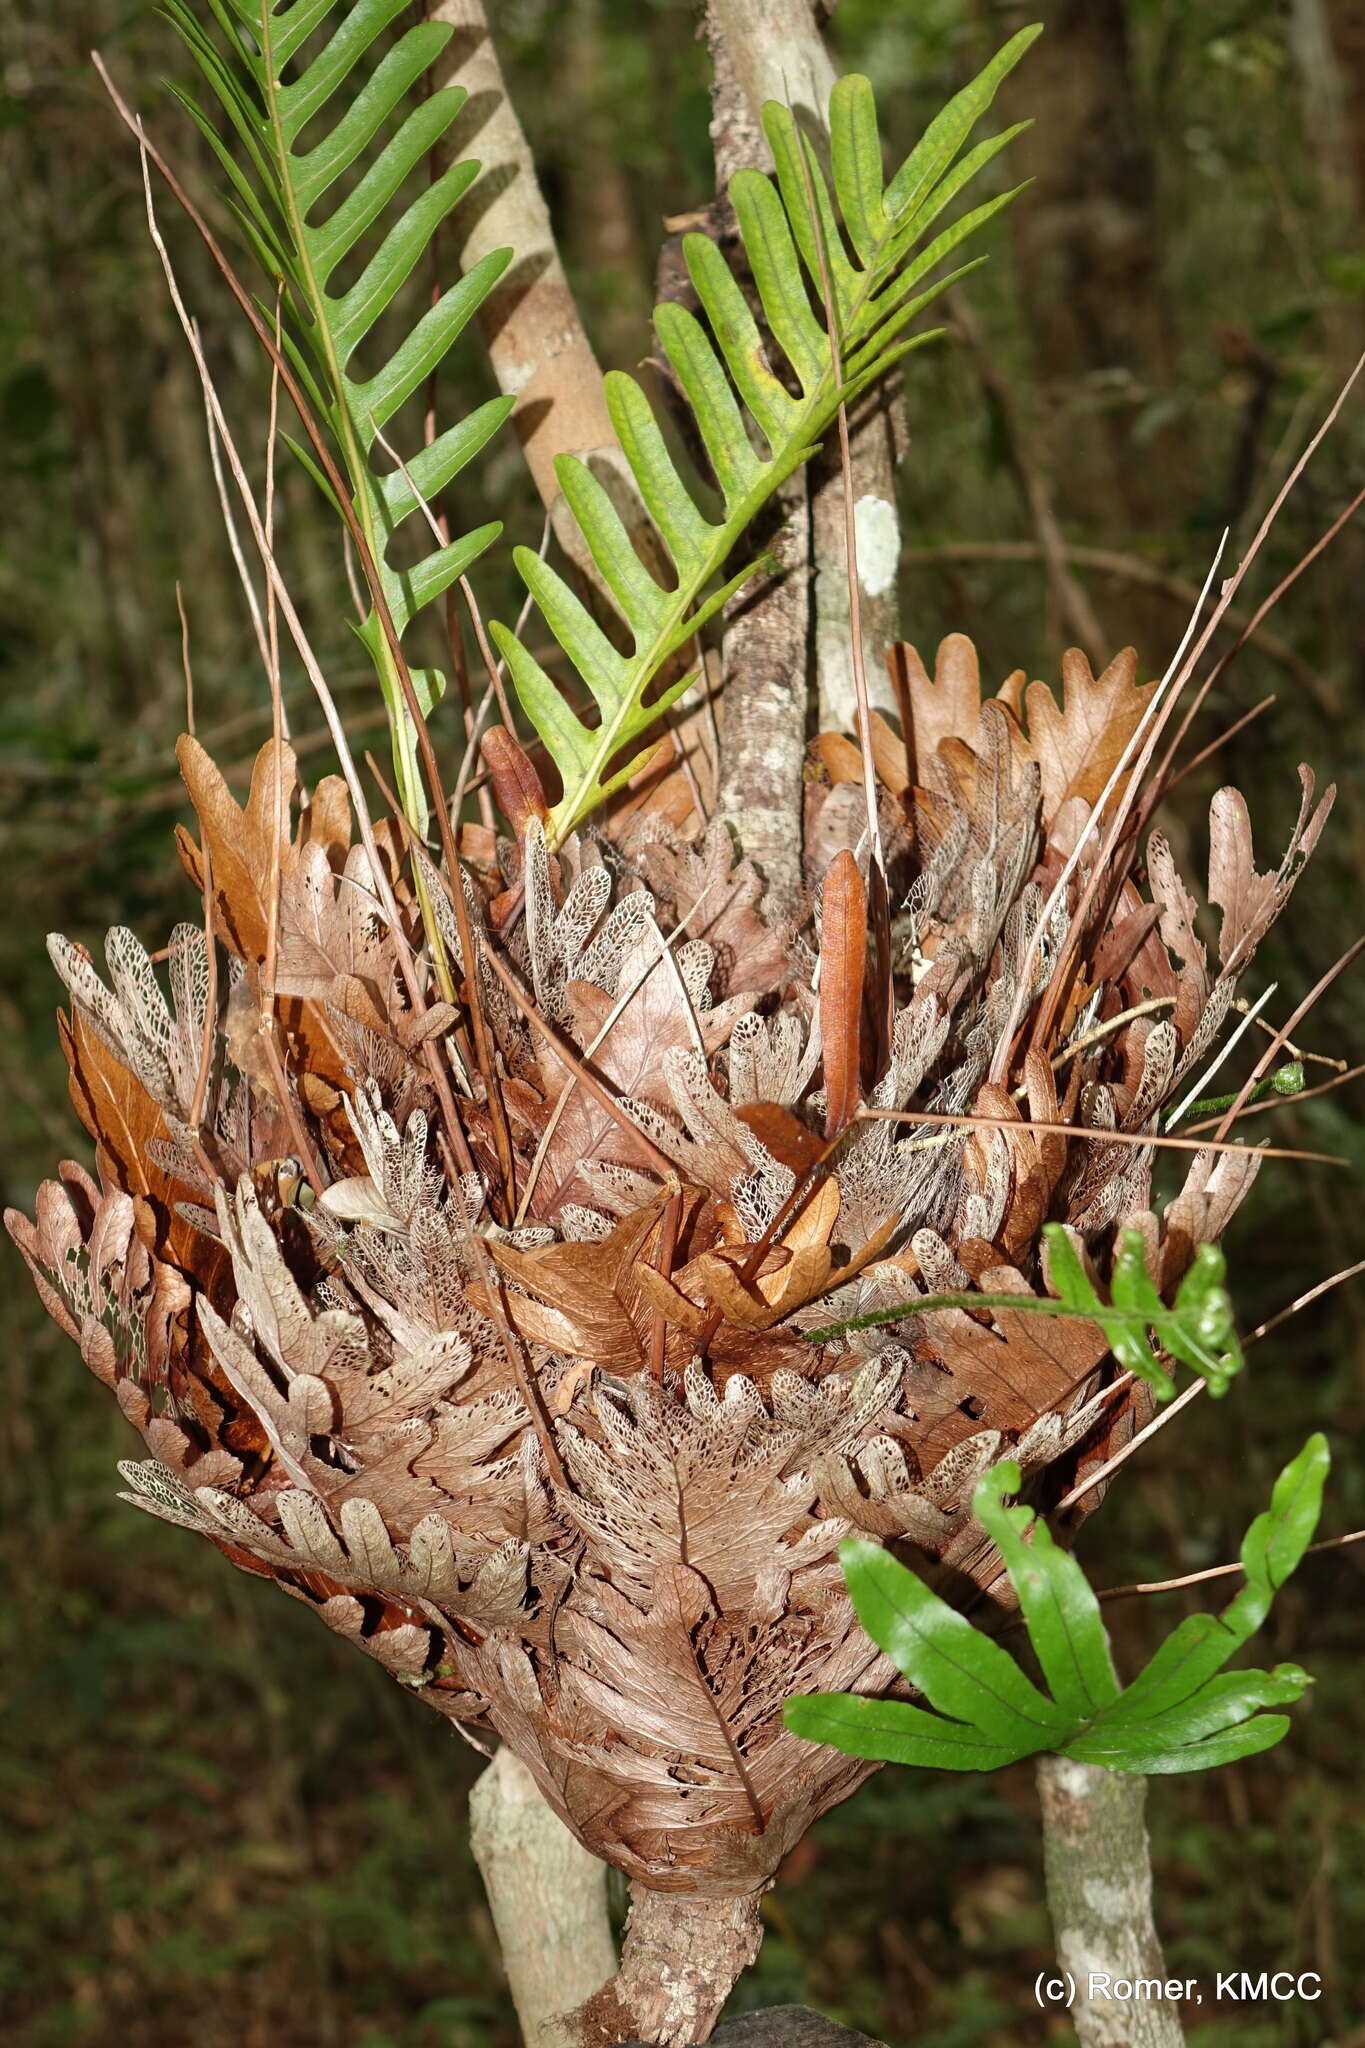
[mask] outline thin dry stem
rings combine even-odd
[[[1356,959],[1365,948],[1365,935],[1361,935],[1338,959],[1319,980],[1297,1007],[1285,1025],[1276,1032],[1243,1084],[1235,1101],[1224,1114],[1217,1127],[1216,1138],[1222,1139],[1231,1125],[1244,1111],[1249,1096],[1293,1031],[1314,1006],[1320,997]]]
[[[1068,857],[1042,909],[1018,972],[1018,988],[992,1062],[989,1079],[998,1084],[1007,1078],[1014,1039],[1029,1009],[1033,970],[1044,932],[1050,928],[1052,913],[1058,902],[1065,901],[1065,890],[1082,857],[1085,848],[1112,793],[1129,768],[1144,731],[1173,680],[1217,569],[1226,535],[1207,574],[1197,609],[1190,621],[1177,651],[1110,775],[1073,850]],[[1073,917],[1071,931],[1077,928]]]
[[[1287,1096],[1272,1094],[1258,1101],[1245,1103],[1237,1113],[1237,1122],[1243,1121],[1248,1117],[1268,1110],[1293,1107],[1338,1089],[1365,1074],[1365,1064],[1359,1064],[1334,1074],[1331,1079]],[[1192,1133],[1213,1127],[1218,1120],[1211,1117],[1189,1127]]]
[[[1315,1285],[1257,1327],[1244,1341],[1247,1346],[1261,1340],[1285,1322],[1337,1287],[1365,1272],[1365,1259],[1341,1270]]]
[[[1263,620],[1316,558],[1346,526],[1365,502],[1365,488],[1363,488],[1257,608],[1231,648],[1219,659],[1189,708],[1154,778],[1154,802],[1175,784],[1165,780],[1173,758],[1198,710],[1229,664],[1254,636]],[[1328,420],[1330,424],[1365,361],[1365,356],[1357,364]],[[1286,490],[1295,478],[1292,474]]]
[[[1166,1128],[1170,1132],[1178,1125],[1190,1106],[1194,1104],[1211,1084],[1264,1007],[1277,991],[1278,983],[1271,982],[1252,1006],[1248,1008],[1220,1050],[1180,1101],[1169,1113],[1166,1120]],[[1212,1118],[1198,1128],[1212,1127],[1218,1120]]]
[[[260,993],[261,1033],[273,1039],[275,1024],[275,986],[277,969],[284,826],[282,819],[284,718],[279,653],[278,606],[272,582],[266,584],[267,679],[270,693],[272,730],[272,828],[266,894],[267,923]],[[272,363],[267,440],[263,522],[267,549],[274,550],[275,462],[278,426],[279,375],[277,367]],[[282,297],[277,292],[275,315],[275,339],[277,352],[280,344]]]
[[[604,1085],[547,1020],[539,1014],[495,949],[490,947],[485,955],[490,965],[527,1021],[549,1044],[557,1057],[594,1097],[608,1114],[649,1156],[656,1168],[670,1177],[676,1173],[673,1164],[667,1157],[628,1116]]]
[[[1163,1408],[1116,1453],[1083,1481],[1074,1486],[1057,1504],[1054,1513],[1061,1514],[1106,1480],[1132,1456],[1140,1446],[1168,1424],[1176,1415],[1207,1389],[1208,1381],[1197,1379]]]
[[[1163,1581],[1138,1583],[1099,1590],[1095,1596],[1101,1603],[1139,1595],[1155,1595],[1226,1577],[1244,1574],[1245,1566],[1240,1560]],[[1307,1556],[1344,1548],[1365,1539],[1365,1530],[1358,1530],[1310,1545],[1302,1554]]]
[[[380,902],[391,929],[407,993],[416,1012],[425,1014],[427,1004],[384,863],[380,855],[369,811],[338,709],[297,613],[272,549],[267,544],[263,521],[207,365],[196,326],[189,316],[156,218],[147,166],[151,152],[143,149],[143,185],[150,234],[165,273],[173,305],[189,343],[217,439],[226,455],[261,559],[286,624],[322,710],[345,779]],[[422,1050],[435,1086],[450,1143],[464,1171],[473,1171],[473,1160],[455,1108],[448,1077],[429,1041]]]
[[[616,1000],[601,1026],[585,1049],[584,1059],[591,1059],[645,983],[666,958],[672,960],[671,949],[680,942],[711,892],[713,884],[708,884],[690,911],[665,941],[660,937],[661,951],[658,957],[648,962],[635,980]],[[530,1202],[555,1132],[578,1084],[578,1075],[571,1074],[565,1086],[557,1098],[537,1145],[522,1193],[515,1220],[518,1227],[525,1221]]]
[[[1199,1378],[1162,1410],[1119,1451],[1068,1493],[1058,1504],[1054,1512],[1059,1514],[1073,1505],[1120,1468],[1137,1449],[1168,1423],[1179,1412],[1206,1390],[1208,1382]],[[1325,1294],[1365,1271],[1364,1259],[1319,1283],[1260,1325],[1243,1340],[1243,1349],[1248,1348]]]
[[[218,961],[213,929],[211,858],[206,844],[203,849],[203,912],[206,958],[205,1010],[196,1078],[188,1119],[192,1148],[197,1162],[212,1184],[220,1179],[208,1158],[200,1132],[207,1097],[215,1039],[218,989]],[[188,623],[180,582],[176,581],[176,597],[182,636],[182,657],[186,694],[186,729],[192,737],[195,733],[195,698]]]
[[[935,1112],[924,1110],[897,1111],[863,1105],[855,1121],[870,1119],[937,1125],[946,1129],[981,1127],[1019,1133],[1036,1132],[1101,1143],[1145,1147],[1169,1148],[1197,1152],[1210,1150],[1237,1153],[1247,1157],[1275,1157],[1295,1159],[1304,1162],[1343,1166],[1350,1163],[1342,1157],[1303,1150],[1244,1145],[1222,1140],[1202,1140],[1054,1122],[995,1117],[983,1114]]]
[[[992,1080],[1005,1079],[1015,1034],[1027,1010],[1031,968],[1052,909],[1141,739],[1143,749],[1129,777],[1126,798],[1119,806],[1083,896],[1072,919],[1057,971],[1051,979],[1035,1037],[1044,1037],[1068,991],[1074,971],[1075,946],[1101,885],[1113,881],[1113,854],[1130,815],[1147,816],[1137,792],[1158,740],[1185,686],[1273,526],[1284,503],[1337,418],[1365,360],[1360,357],[1325,418],[1281,486],[1232,576],[1224,582],[1217,603],[1187,658],[1181,661],[1198,617],[1197,611],[1183,641],[1095,806],[1086,827],[1055,886],[1037,926],[1020,973],[1018,993],[991,1067]],[[1217,556],[1204,595],[1217,565]]]

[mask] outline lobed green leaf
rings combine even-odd
[[[884,198],[889,215],[897,217],[925,203],[925,198],[947,169],[973,126],[989,108],[999,86],[1042,32],[1041,23],[1022,28],[992,59],[974,81],[957,94],[929,126],[921,140],[889,183]]]
[[[417,317],[382,365],[367,378],[351,376],[350,361],[429,251],[433,236],[479,173],[476,163],[454,162],[404,204],[402,194],[465,103],[462,89],[447,89],[402,112],[406,97],[429,71],[453,32],[447,23],[414,24],[382,51],[379,46],[406,8],[406,0],[292,0],[208,0],[221,43],[203,26],[186,0],[169,0],[168,11],[232,128],[228,143],[200,107],[180,96],[218,157],[245,240],[270,278],[288,283],[282,341],[321,427],[330,431],[352,502],[342,508],[315,457],[304,463],[343,518],[356,518],[375,563],[378,585],[400,637],[420,610],[447,590],[501,531],[495,522],[449,540],[406,567],[388,561],[388,548],[397,528],[446,486],[507,416],[511,401],[493,401],[396,468],[374,461],[375,443],[398,409],[423,384],[493,289],[512,257],[507,250],[486,257]],[[360,632],[374,659],[390,717],[404,803],[414,823],[425,818],[412,740],[390,643],[372,618]],[[326,289],[336,269],[397,202],[398,210],[357,279],[337,297]],[[434,704],[444,681],[434,673],[423,685]],[[348,100],[341,90],[358,70],[364,75]],[[339,186],[344,195],[326,216],[325,200]],[[308,56],[305,51],[331,24],[333,32]],[[349,192],[340,181],[364,163]],[[335,120],[325,120],[340,95]]]
[[[1255,1519],[1242,1546],[1248,1585],[1221,1616],[1195,1616],[1183,1621],[1127,1691],[1119,1691],[1098,1601],[1075,1560],[1063,1553],[1029,1507],[1006,1505],[1020,1483],[1019,1467],[1008,1460],[985,1474],[974,1492],[974,1512],[998,1546],[1050,1696],[1036,1688],[997,1642],[966,1620],[879,1545],[851,1540],[840,1547],[848,1590],[864,1629],[928,1703],[926,1707],[863,1696],[818,1695],[788,1701],[784,1718],[794,1732],[858,1756],[939,1768],[990,1769],[1026,1755],[1048,1750],[1113,1770],[1163,1774],[1210,1767],[1269,1747],[1288,1731],[1288,1716],[1263,1710],[1293,1704],[1312,1681],[1300,1667],[1286,1663],[1270,1671],[1222,1673],[1222,1665],[1264,1619],[1275,1593],[1303,1556],[1317,1523],[1328,1460],[1326,1442],[1315,1435],[1278,1478],[1269,1511]],[[1062,1283],[1079,1297],[1081,1286],[1071,1271]]]
[[[1018,1466],[1004,1462],[982,1478],[974,1491],[973,1510],[1000,1550],[1045,1679],[1058,1708],[1073,1721],[1096,1716],[1118,1697],[1119,1691],[1098,1602],[1078,1562],[1058,1547],[1046,1525],[1029,1507],[1005,1507],[1003,1496],[1019,1489],[1020,1477]]]
[[[879,1545],[850,1538],[839,1549],[850,1597],[865,1631],[939,1713],[977,1728],[985,1735],[1024,1754],[1064,1736],[1070,1725],[1067,1714],[1039,1691],[1005,1650],[975,1627]]]

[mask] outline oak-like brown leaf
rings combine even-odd
[[[943,639],[937,652],[934,675],[931,680],[915,647],[904,643],[889,649],[888,660],[904,717],[908,717],[907,739],[909,782],[924,784],[941,742],[952,737],[971,745],[976,740],[981,698],[979,661],[973,643],[963,635],[954,633]]]
[[[1041,770],[1044,823],[1049,826],[1068,799],[1079,798],[1091,806],[1098,799],[1137,727],[1157,684],[1137,684],[1137,652],[1127,647],[1096,678],[1085,655],[1074,648],[1063,655],[1061,707],[1049,686],[1040,681],[1031,682],[1025,694],[1029,746]]]

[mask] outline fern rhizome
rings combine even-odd
[[[570,1830],[632,1880],[632,1912],[619,1974],[573,2021],[584,2041],[703,2039],[760,1935],[759,1901],[789,1847],[876,1766],[800,1738],[782,1718],[791,1695],[886,1692],[900,1674],[860,1626],[837,1564],[845,1536],[898,1547],[956,1604],[1002,1595],[1000,1552],[972,1506],[977,1479],[1007,1454],[1037,1512],[1076,1500],[1187,1365],[1220,1385],[1239,1360],[1215,1247],[1261,1160],[1228,1133],[1163,1135],[1201,1091],[1244,975],[1323,827],[1311,780],[1282,861],[1260,872],[1240,796],[1214,799],[1208,896],[1222,918],[1212,960],[1164,838],[1147,828],[1170,764],[1148,765],[1169,698],[1123,653],[1098,677],[1073,653],[1058,692],[1017,672],[985,694],[969,643],[945,640],[932,675],[909,647],[892,659],[899,713],[809,747],[801,901],[777,908],[714,809],[726,704],[693,708],[705,653],[755,569],[744,536],[851,403],[927,340],[920,314],[964,270],[944,268],[1012,195],[955,205],[1017,131],[971,139],[1036,30],[1018,34],[941,113],[888,181],[868,82],[840,79],[819,133],[774,104],[761,117],[772,165],[730,178],[738,243],[686,237],[691,299],[659,308],[656,333],[699,454],[692,471],[632,376],[605,380],[626,491],[565,450],[557,484],[577,537],[563,568],[522,547],[515,562],[562,659],[491,625],[527,725],[484,742],[505,829],[450,812],[438,768],[456,776],[442,674],[407,661],[413,623],[499,540],[492,521],[455,536],[437,506],[453,480],[476,503],[475,461],[514,407],[507,395],[422,438],[405,411],[517,256],[490,254],[431,301],[424,258],[479,167],[438,160],[463,96],[432,85],[448,30],[402,23],[404,0],[169,0],[207,88],[189,110],[212,150],[258,279],[253,320],[302,416],[293,445],[340,518],[392,735],[396,798],[329,776],[304,795],[287,744],[264,748],[244,803],[193,739],[179,753],[198,828],[179,848],[203,909],[170,935],[167,984],[133,932],[110,932],[103,975],[82,948],[54,938],[74,1107],[95,1144],[96,1173],[69,1165],[10,1226],[46,1305],[146,1441],[125,1496],[277,1583],[462,1730],[509,1746]],[[1184,1170],[1162,1204],[1152,1197],[1158,1159]]]

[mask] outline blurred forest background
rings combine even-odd
[[[1233,562],[1365,340],[1365,0],[842,0],[828,27],[841,62],[872,75],[897,162],[927,117],[1022,20],[1049,21],[999,117],[1037,117],[1008,162],[1035,182],[997,230],[951,339],[910,362],[901,489],[906,634],[928,650],[950,628],[976,636],[992,686],[1017,664],[1050,678],[1070,637],[1137,643],[1149,673],[1165,667],[1224,526]],[[307,1616],[200,1545],[115,1503],[115,1459],[134,1448],[111,1404],[51,1326],[5,1244],[0,1352],[0,2041],[8,2048],[513,2048],[515,2036],[465,1830],[465,1795],[479,1759]],[[137,162],[88,65],[95,46],[204,192],[206,159],[160,81],[189,73],[171,30],[144,0],[1,0],[0,495],[0,1089],[5,1200],[20,1204],[77,1138],[51,1022],[56,992],[41,939],[54,926],[93,944],[116,921],[157,942],[193,905],[170,842],[181,799],[170,750],[184,716],[177,578],[190,627],[200,732],[221,762],[247,764],[268,730],[267,698],[221,528],[194,379],[145,230]],[[1360,2048],[1365,2042],[1365,1689],[1359,1683],[1365,1545],[1309,1560],[1277,1607],[1258,1661],[1300,1660],[1319,1681],[1282,1748],[1200,1779],[1155,1781],[1150,1803],[1169,1967],[1183,1977],[1234,1968],[1320,1971],[1319,2004],[1190,2010],[1198,2048]],[[1016,2048],[1074,2037],[1033,2010],[1030,1983],[1049,1955],[1030,1770],[991,1779],[883,1773],[803,1843],[770,1900],[763,1962],[739,1989],[744,2006],[796,1999],[915,2048]],[[601,358],[627,368],[647,353],[652,270],[670,217],[711,197],[707,58],[684,0],[501,0],[496,36]],[[1199,720],[1201,746],[1273,693],[1273,704],[1181,785],[1169,825],[1198,873],[1209,794],[1224,777],[1247,789],[1264,859],[1288,833],[1301,758],[1342,787],[1326,840],[1257,970],[1280,985],[1268,1014],[1282,1019],[1354,933],[1365,844],[1365,522],[1357,521],[1305,575]],[[1337,1453],[1323,1535],[1365,1524],[1365,1329],[1360,1292],[1346,1287],[1272,1336],[1225,1404],[1200,1403],[1136,1459],[1081,1547],[1098,1585],[1164,1578],[1235,1556],[1242,1529],[1310,1427],[1327,1428]],[[1277,1139],[1347,1156],[1351,1171],[1295,1166],[1267,1170],[1228,1247],[1242,1320],[1249,1328],[1360,1252],[1361,1093],[1349,1089],[1271,1112]],[[343,625],[344,587],[330,529],[293,477],[280,516],[293,583],[357,730],[380,723],[363,660]],[[1306,475],[1253,575],[1253,604],[1365,484],[1365,386]],[[168,202],[164,219],[233,418],[259,448],[266,400],[255,349]],[[464,527],[495,514],[534,545],[541,521],[509,431],[454,509]],[[1360,1060],[1359,979],[1334,987],[1300,1034],[1316,1052]],[[1112,1608],[1122,1656],[1136,1660],[1207,1588]],[[490,389],[473,338],[447,369],[460,410]],[[292,713],[307,771],[327,761],[300,677]],[[478,572],[485,609],[512,615],[505,549]]]

